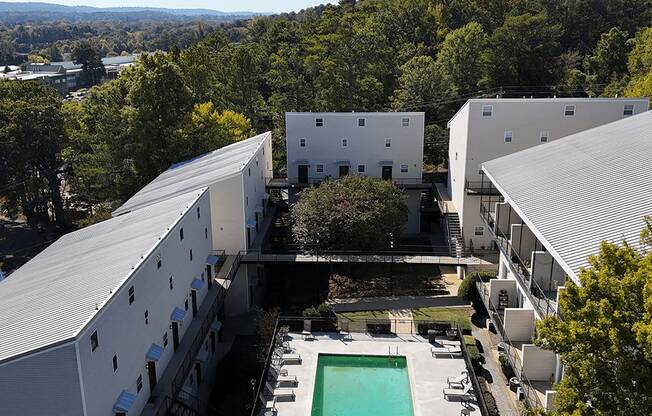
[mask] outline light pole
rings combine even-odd
[[[390,291],[390,296],[393,296],[393,250],[394,246],[393,233],[389,233],[390,241],[390,252],[391,250],[390,267],[389,285]]]

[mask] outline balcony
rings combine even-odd
[[[523,398],[531,408],[548,408],[548,397],[553,388],[553,384],[549,372],[554,372],[556,364],[554,353],[541,349],[532,343],[535,336],[535,319],[532,309],[514,307],[516,303],[516,281],[507,279],[493,279],[486,281],[478,281],[476,285],[482,299],[496,330],[502,341],[499,345],[499,356],[504,357],[518,381],[523,394]],[[498,293],[502,294],[507,293],[511,295],[508,300],[502,299],[496,303]]]
[[[557,314],[557,305],[558,289],[563,286],[565,279],[565,273],[530,230],[506,202],[491,199],[487,201],[481,201],[480,208],[481,217],[493,234],[495,244],[505,260],[505,265],[520,284],[527,299],[532,305],[540,318]]]
[[[493,195],[495,196],[500,195],[499,191],[494,187],[488,179],[484,179],[479,181],[473,181],[465,180],[465,188],[467,195]]]

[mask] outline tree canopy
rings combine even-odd
[[[389,250],[392,237],[396,237],[401,234],[407,222],[407,208],[404,195],[392,182],[363,176],[349,176],[335,180],[326,180],[317,187],[304,189],[301,193],[299,200],[293,207],[291,212],[293,237],[298,245],[306,251],[315,252],[331,250]]]
[[[652,413],[652,304],[652,252],[641,252],[629,246],[603,242],[599,254],[590,259],[590,268],[581,271],[579,277],[580,285],[569,282],[561,293],[559,307],[562,318],[548,317],[537,325],[538,336],[536,344],[559,353],[564,367],[564,378],[556,385],[555,414],[564,415],[640,415]]]

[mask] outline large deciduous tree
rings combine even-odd
[[[63,169],[60,153],[65,140],[63,116],[61,110],[61,101],[54,89],[32,82],[20,82],[0,81],[0,187],[3,198],[3,208],[13,215],[20,213],[24,215],[31,226],[45,226],[51,223],[66,225],[61,192],[61,176]]]
[[[652,252],[644,253],[625,244],[621,246],[605,242],[601,246],[599,254],[590,259],[590,268],[579,272],[580,285],[569,282],[560,294],[560,311],[563,318],[548,317],[538,324],[538,336],[536,344],[559,353],[564,367],[564,377],[556,387],[555,414],[564,415],[652,415],[652,327]]]
[[[93,85],[98,84],[105,75],[105,70],[99,51],[87,41],[83,41],[76,43],[72,50],[72,58],[76,64],[81,64],[82,66],[83,75],[86,85]]]
[[[296,243],[305,250],[312,252],[332,250],[389,250],[391,237],[396,237],[402,233],[407,221],[407,208],[404,195],[392,182],[361,176],[348,176],[337,180],[326,180],[318,187],[308,188],[301,192],[299,200],[292,210],[292,230]]]

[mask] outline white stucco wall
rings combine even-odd
[[[129,280],[78,337],[81,376],[88,415],[113,416],[114,403],[123,389],[136,395],[136,382],[139,375],[143,376],[143,389],[139,392],[130,414],[138,414],[146,403],[150,393],[146,365],[146,354],[153,342],[163,347],[163,335],[167,332],[168,344],[156,365],[157,377],[161,375],[173,354],[173,341],[170,316],[175,306],[184,309],[186,299],[189,303],[186,316],[179,330],[179,339],[182,339],[187,327],[192,320],[191,291],[190,284],[194,278],[205,279],[206,259],[212,248],[209,198],[207,191],[170,231],[157,248],[134,273]],[[95,352],[91,350],[90,336],[95,330],[98,334],[99,345]],[[207,290],[206,282],[197,295],[197,304],[199,309]],[[136,300],[130,305],[128,290],[133,285]],[[115,353],[118,358],[118,369],[114,372],[112,366],[112,358]],[[157,269],[157,255],[161,255],[162,267]],[[180,240],[179,228],[184,228],[184,239]],[[169,286],[169,277],[173,276],[173,290]],[[148,311],[148,323],[145,325],[145,311]],[[200,218],[197,218],[196,207],[200,207]],[[193,259],[188,255],[192,248]]]
[[[421,180],[422,175],[424,128],[424,113],[412,113],[380,112],[378,113],[286,113],[286,136],[288,179],[295,184],[298,180],[298,165],[308,163],[308,176],[315,182],[328,176],[339,177],[339,168],[338,161],[350,161],[350,174],[358,174],[358,165],[365,165],[364,175],[381,177],[382,170],[381,161],[393,161],[392,175],[395,180]],[[323,127],[317,127],[315,121],[318,118],[323,119]],[[401,124],[404,118],[409,119],[409,126],[405,127]],[[358,126],[358,119],[365,119],[365,127]],[[401,165],[407,165],[408,172],[401,173]],[[348,147],[342,147],[342,139],[348,139]],[[317,172],[317,164],[323,165],[323,172]],[[391,140],[391,147],[385,147],[386,138]],[[300,146],[300,139],[305,139],[305,147]]]
[[[553,381],[556,369],[556,360],[555,353],[551,351],[543,349],[533,344],[524,344],[521,351],[522,363],[522,373],[531,381]]]
[[[505,309],[504,322],[504,327],[507,337],[513,342],[531,342],[534,333],[535,323],[535,315],[533,309],[511,308]]]

